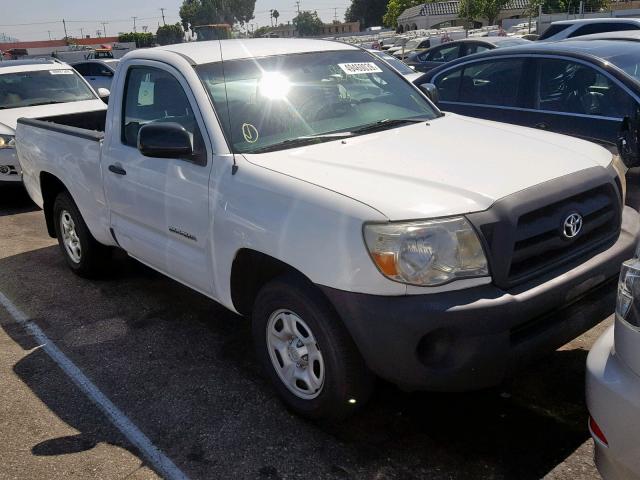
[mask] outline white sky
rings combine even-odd
[[[154,32],[162,21],[160,8],[164,7],[167,24],[179,21],[179,10],[182,0],[14,0],[1,0],[10,5],[3,5],[0,16],[0,42],[3,33],[21,40],[45,40],[49,38],[59,39],[64,36],[62,18],[67,21],[67,34],[78,37],[82,34],[95,36],[98,29],[103,30],[102,21],[106,22],[106,32],[109,37],[120,32],[133,30],[133,16],[138,17],[136,23],[138,31],[142,31],[143,26]],[[295,0],[256,0],[255,19],[250,22],[255,28],[269,24],[269,9],[277,9],[280,13],[279,23],[285,23],[293,18],[296,12]],[[301,0],[300,5],[301,10],[317,10],[323,21],[328,22],[333,20],[336,7],[338,19],[342,21],[350,0]]]

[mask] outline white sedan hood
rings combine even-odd
[[[245,154],[246,159],[253,163],[337,192],[371,206],[392,220],[427,218],[468,213],[487,209],[497,200],[532,186],[572,173],[596,166],[606,167],[612,160],[611,153],[597,145],[570,137],[512,125],[466,117],[448,113],[444,117],[425,123],[416,124],[356,137],[298,148],[261,154]]]
[[[14,134],[17,124],[18,118],[34,118],[85,112],[90,111],[105,110],[107,107],[102,100],[97,99],[89,100],[28,107],[14,108],[0,110],[0,133],[9,134]]]

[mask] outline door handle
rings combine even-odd
[[[109,165],[108,168],[109,171],[115,174],[120,175],[126,175],[126,170],[123,168],[117,165]]]
[[[546,123],[542,122],[537,124],[536,123],[535,128],[546,130],[547,128],[548,130],[548,125]]]

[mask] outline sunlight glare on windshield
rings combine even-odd
[[[291,84],[288,77],[279,72],[264,72],[259,82],[259,90],[261,95],[271,100],[281,100],[285,99],[291,87]]]

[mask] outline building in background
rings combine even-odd
[[[344,23],[338,23],[324,24],[317,37],[335,36],[346,36],[355,34],[360,32],[360,22],[346,22]],[[266,37],[283,38],[293,38],[298,36],[295,26],[291,24],[281,25],[272,29],[265,35]]]

